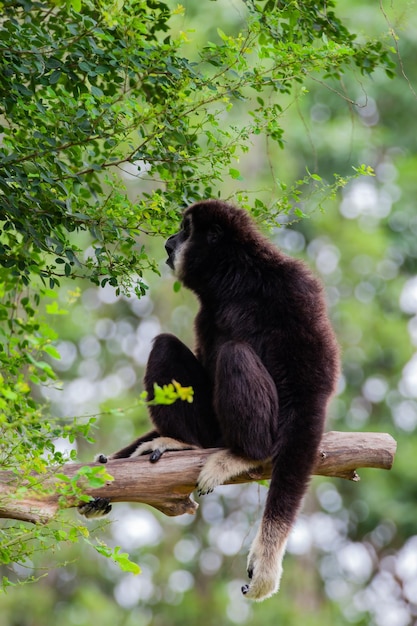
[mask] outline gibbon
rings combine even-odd
[[[172,334],[162,334],[156,337],[147,365],[145,383],[149,399],[153,398],[153,383],[163,386],[176,379],[181,385],[194,387],[194,401],[149,407],[155,429],[109,457],[101,456],[100,461],[150,454],[151,462],[157,462],[164,451],[200,447],[223,447],[208,459],[199,476],[197,490],[204,495],[229,479],[254,467],[262,461],[272,460],[272,476],[262,520],[248,556],[247,571],[250,581],[241,588],[246,597],[259,601],[269,597],[279,589],[286,543],[308,485],[322,436],[327,404],[335,388],[339,373],[339,351],[327,313],[322,287],[304,263],[286,255],[274,247],[257,229],[247,212],[219,200],[197,202],[185,210],[180,231],[166,241],[167,262],[182,283],[196,294],[201,306],[195,320],[196,347],[193,352]],[[96,515],[101,505],[93,502],[82,506],[86,515]],[[100,499],[103,513],[108,512],[110,505],[106,499]]]

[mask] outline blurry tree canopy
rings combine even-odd
[[[46,486],[34,477],[59,469],[68,458],[54,445],[58,438],[92,440],[91,427],[96,419],[56,419],[39,397],[38,387],[59,384],[53,361],[59,358],[54,320],[65,312],[57,296],[59,286],[71,283],[75,301],[82,280],[139,298],[146,293],[145,270],[158,272],[158,267],[143,243],[143,234],[165,235],[175,228],[182,207],[201,198],[218,196],[235,183],[233,197],[269,226],[305,216],[304,197],[314,197],[314,207],[346,185],[351,176],[372,175],[372,170],[358,161],[354,172],[336,172],[330,182],[309,171],[297,181],[280,181],[274,173],[274,194],[252,197],[252,188],[244,188],[239,160],[260,137],[285,151],[284,112],[307,93],[306,84],[329,84],[335,95],[350,103],[344,82],[352,73],[364,80],[376,71],[394,77],[395,38],[383,40],[352,33],[338,15],[335,1],[301,3],[247,0],[241,4],[238,23],[226,33],[219,27],[208,40],[178,26],[185,7],[158,0],[40,2],[2,0],[0,23],[0,366],[0,464],[22,481],[20,496],[29,487],[43,493]],[[0,559],[3,564],[24,563],[33,552],[89,535],[82,524],[58,518],[56,526],[30,529],[22,523],[1,529]],[[123,568],[136,570],[125,556],[100,544],[95,549],[116,559]],[[64,499],[81,493],[77,484],[62,477],[60,489]],[[108,478],[104,469],[99,472],[84,472],[92,488],[101,486]],[[133,198],[128,184],[133,179],[142,183]]]

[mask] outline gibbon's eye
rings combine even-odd
[[[190,234],[191,226],[191,221],[189,217],[185,217],[182,224],[182,229],[187,236]]]
[[[216,243],[222,238],[223,234],[223,230],[221,226],[217,224],[212,224],[207,232],[207,242],[210,244],[214,244]]]

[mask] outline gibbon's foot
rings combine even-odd
[[[86,518],[91,519],[105,516],[112,510],[112,506],[109,499],[100,497],[94,497],[89,501],[78,505],[78,512]]]
[[[108,462],[108,458],[106,455],[102,454],[98,454],[95,458],[95,462],[99,462],[100,463],[105,464]]]
[[[274,571],[268,571],[265,564],[264,566],[260,561],[256,569],[248,568],[247,573],[251,582],[242,586],[241,590],[243,594],[246,597],[255,601],[261,601],[270,597],[279,590],[279,585],[282,573],[282,568],[281,564],[275,567],[274,566]]]
[[[282,565],[282,561],[285,551],[287,537],[287,533],[281,528],[280,532],[279,522],[263,522],[253,542],[248,556],[247,571],[248,576],[251,582],[241,587],[242,593],[248,598],[257,601],[261,601],[271,596],[278,591],[283,570]]]
[[[158,437],[150,441],[142,443],[130,456],[130,458],[150,454],[150,462],[155,463],[160,459],[164,452],[169,451],[187,450],[192,449],[197,449],[197,446],[185,443],[169,437]]]
[[[206,495],[212,492],[218,486],[223,484],[232,478],[252,469],[257,465],[257,461],[252,461],[235,455],[226,449],[214,453],[209,457],[199,475],[196,487],[199,496]]]

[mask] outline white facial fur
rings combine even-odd
[[[173,260],[174,270],[174,274],[181,280],[184,253],[187,245],[187,239],[177,247],[174,253]]]

